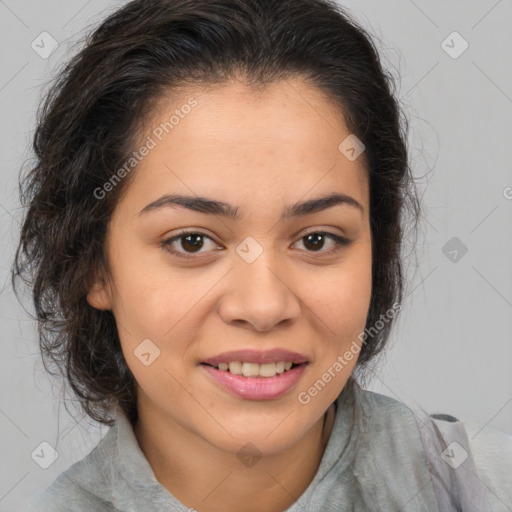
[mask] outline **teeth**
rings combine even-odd
[[[244,362],[242,366],[242,373],[244,377],[258,377],[259,375],[259,371],[260,365],[259,365],[255,363],[248,363]]]
[[[265,364],[259,365],[259,376],[262,377],[272,377],[276,375],[276,364],[274,363],[269,363]]]
[[[229,371],[233,374],[237,375],[241,375],[242,373],[242,363],[240,362],[230,362],[229,365]]]
[[[219,370],[228,371],[235,375],[242,375],[245,377],[273,377],[286,371],[290,370],[292,366],[292,362],[280,361],[276,363],[268,363],[260,364],[236,361],[232,362],[226,363],[219,363],[217,366]]]

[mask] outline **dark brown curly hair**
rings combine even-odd
[[[108,272],[109,266],[104,250],[107,226],[118,201],[134,175],[127,176],[100,201],[95,193],[130,156],[144,121],[149,119],[159,99],[187,85],[216,84],[237,76],[253,87],[298,76],[320,89],[340,108],[348,127],[366,146],[364,156],[370,184],[370,216],[373,260],[371,301],[366,325],[369,330],[402,298],[404,289],[403,244],[406,212],[411,212],[415,228],[421,210],[409,165],[406,143],[408,123],[399,105],[393,75],[385,70],[371,36],[332,0],[134,0],[112,13],[86,36],[83,48],[60,69],[40,104],[33,144],[35,164],[20,176],[20,202],[26,209],[12,271],[13,290],[19,278],[32,289],[41,352],[46,370],[53,375],[60,375],[70,385],[85,413],[100,423],[112,425],[115,406],[120,406],[133,424],[137,418],[136,383],[122,353],[115,319],[111,311],[101,311],[91,307],[85,298],[100,270]],[[343,391],[349,393],[357,377],[365,379],[371,363],[387,344],[393,319],[364,341],[356,367]]]

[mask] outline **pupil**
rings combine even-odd
[[[323,234],[309,234],[311,235],[307,235],[306,240],[307,238],[307,243],[311,242],[311,240],[316,240],[316,243],[313,244],[312,248],[315,249],[321,248],[323,246],[324,236]]]
[[[182,238],[182,245],[183,249],[187,250],[190,248],[187,248],[186,243],[187,245],[191,239],[193,241],[191,247],[193,252],[201,248],[202,244],[199,244],[200,241],[202,237],[202,235],[198,234],[194,235],[188,235]]]

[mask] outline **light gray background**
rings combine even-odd
[[[418,268],[409,267],[410,283],[402,317],[395,330],[390,346],[370,388],[431,412],[443,412],[512,434],[512,237],[512,141],[512,30],[512,0],[447,1],[443,0],[353,0],[342,2],[380,41],[378,47],[394,75],[401,73],[400,98],[411,120],[411,154],[427,214],[418,241]],[[68,415],[59,400],[58,386],[45,375],[39,356],[34,325],[15,298],[9,285],[8,274],[21,213],[17,196],[17,182],[20,165],[31,156],[30,144],[35,124],[35,111],[44,85],[88,25],[95,24],[121,3],[102,0],[35,1],[0,0],[0,43],[3,51],[0,84],[1,123],[0,251],[0,317],[2,337],[0,421],[1,441],[0,511],[21,510],[28,499],[44,490],[60,473],[91,450],[108,429]],[[46,471],[35,463],[30,454],[44,440],[57,449],[59,457]],[[48,60],[40,57],[30,45],[45,30],[60,43]],[[447,54],[441,44],[455,30],[469,43],[469,48],[456,60]],[[454,263],[443,252],[443,248],[454,236],[468,248],[468,252]],[[454,52],[461,48],[459,39],[447,39]]]

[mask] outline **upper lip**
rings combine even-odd
[[[282,361],[289,362],[296,364],[308,363],[307,357],[302,354],[278,348],[273,350],[263,351],[251,350],[249,349],[222,353],[213,357],[203,360],[202,363],[216,366],[220,363],[226,363],[238,361],[243,362],[262,364]]]

